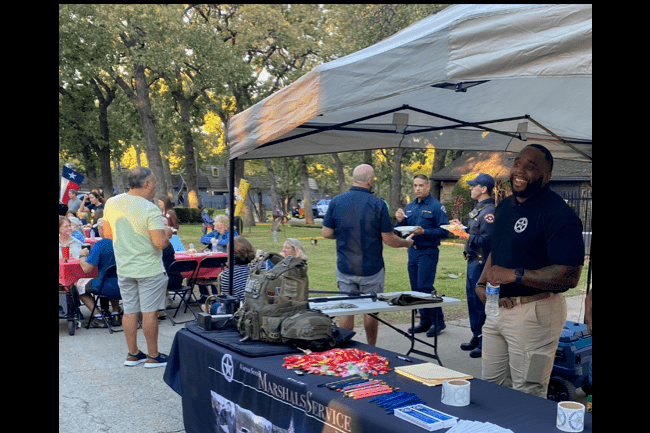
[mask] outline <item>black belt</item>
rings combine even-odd
[[[421,246],[413,245],[413,248],[416,249],[424,249],[437,248],[437,246]]]

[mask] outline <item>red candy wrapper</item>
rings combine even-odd
[[[389,363],[388,358],[378,356],[376,352],[373,354],[357,349],[332,349],[325,352],[314,352],[303,355],[294,355],[285,357],[283,366],[289,369],[300,369],[308,373],[338,376],[345,377],[352,375],[357,374],[363,377],[374,376],[385,373],[392,370],[388,367]]]

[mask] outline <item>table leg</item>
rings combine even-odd
[[[411,333],[405,332],[400,329],[381,319],[375,314],[371,313],[370,315],[382,323],[388,326],[399,333],[406,337],[410,339],[411,343],[411,347],[406,354],[407,357],[411,352],[429,357],[437,360],[440,366],[444,366],[443,365],[437,353],[437,336],[434,337],[434,343],[432,346],[429,342],[416,338],[414,333],[412,331]],[[433,354],[415,349],[414,348],[414,342],[417,341],[430,347],[434,349],[434,353]],[[411,331],[414,327],[415,315],[415,309],[411,310],[412,314],[411,321]],[[436,310],[434,319],[437,319],[437,308]]]

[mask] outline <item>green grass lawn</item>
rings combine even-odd
[[[270,223],[259,223],[254,227],[244,227],[242,235],[250,241],[255,248],[268,252],[281,252],[285,238],[295,238],[301,241],[304,250],[308,257],[309,288],[313,290],[326,290],[337,291],[336,280],[334,273],[336,262],[336,249],[335,240],[325,239],[321,236],[321,227],[313,228],[284,225],[278,235],[278,242],[274,244]],[[444,308],[446,320],[455,320],[468,317],[465,292],[466,272],[466,261],[462,258],[463,243],[440,245],[440,255],[434,285],[438,293],[444,295],[462,300],[461,305]],[[392,248],[384,245],[383,254],[385,265],[385,292],[392,292],[410,290],[407,268],[407,252],[405,248]],[[192,242],[199,252],[203,247],[199,240],[202,235],[202,224],[181,224],[178,234],[187,250]],[[410,312],[382,313],[382,318],[392,323],[410,323]],[[586,292],[586,283],[587,269],[585,265],[579,285],[564,295],[571,296]],[[362,316],[355,318],[355,325],[362,325]],[[312,239],[318,240],[315,245],[310,244]],[[448,240],[453,241],[454,236]]]

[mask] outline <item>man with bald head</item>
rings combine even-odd
[[[545,398],[558,344],[567,316],[566,304],[563,293],[578,284],[584,259],[584,246],[581,221],[559,195],[552,191],[549,186],[553,165],[553,156],[544,146],[533,144],[524,148],[515,159],[510,176],[513,194],[500,202],[495,212],[492,249],[475,290],[481,301],[486,302],[486,283],[500,286],[499,315],[487,317],[483,329],[482,369],[483,379]]]
[[[323,221],[322,233],[324,238],[336,239],[337,253],[337,264],[336,268],[337,284],[340,291],[368,294],[373,293],[382,293],[384,289],[384,277],[383,242],[391,247],[410,247],[414,242],[410,239],[402,239],[393,233],[393,229],[387,207],[383,201],[371,193],[374,182],[374,169],[369,165],[363,164],[356,167],[353,173],[353,185],[348,192],[335,196],[331,201]],[[369,315],[364,315],[364,327],[368,344],[374,346],[377,339],[378,322]],[[342,316],[339,323],[342,328],[354,330],[354,316]]]

